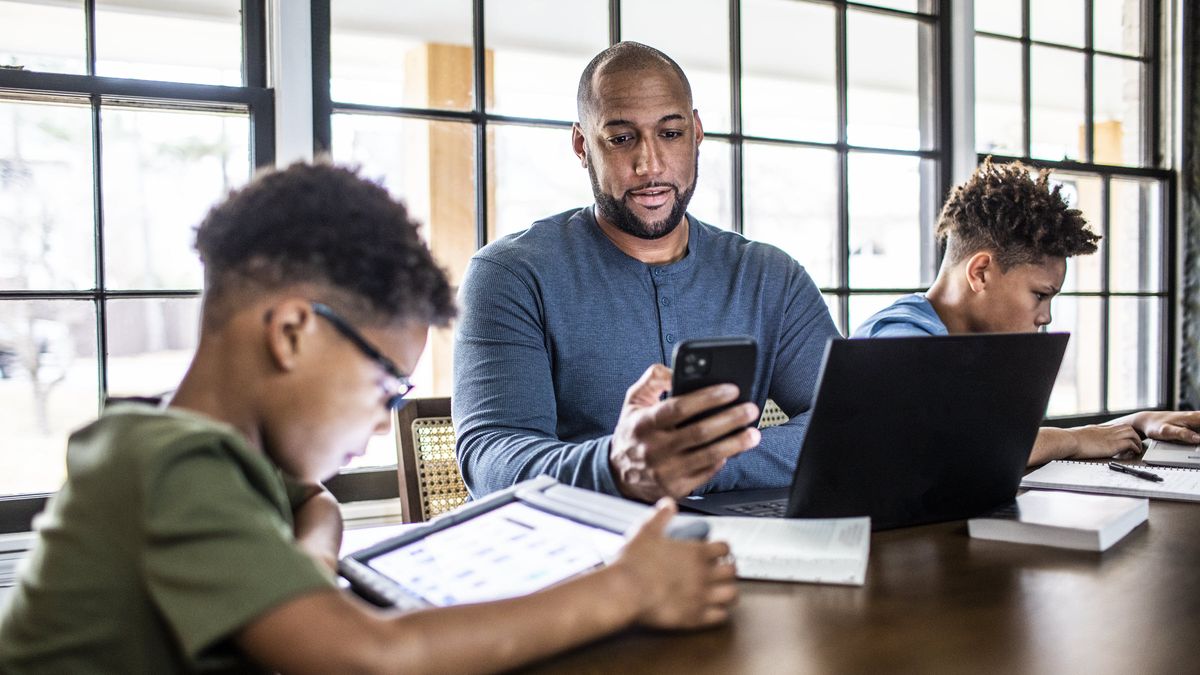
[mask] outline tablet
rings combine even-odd
[[[625,542],[624,532],[648,517],[650,506],[560,484],[548,477],[540,477],[456,509],[427,523],[344,558],[338,570],[361,596],[379,605],[410,609],[491,601],[525,595],[560,582],[612,561]],[[678,538],[705,538],[708,526],[699,520],[681,519],[668,528],[668,535]]]

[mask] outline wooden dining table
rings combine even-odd
[[[1200,673],[1200,503],[1151,501],[1148,519],[1104,553],[969,538],[965,520],[872,533],[866,583],[861,587],[753,581],[740,581],[740,600],[729,623],[715,629],[678,633],[634,629],[546,660],[528,669],[540,673],[935,673]]]

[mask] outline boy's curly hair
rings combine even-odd
[[[956,263],[981,250],[990,250],[1003,270],[1018,264],[1038,264],[1047,256],[1063,258],[1096,252],[1100,236],[1088,228],[1086,220],[1079,210],[1070,208],[1060,194],[1060,185],[1050,185],[1048,168],[1040,170],[1035,179],[1030,173],[1030,168],[1019,162],[995,164],[989,156],[966,182],[953,189],[939,216],[936,233],[938,244],[944,246],[948,263]]]
[[[450,285],[420,236],[404,205],[393,199],[382,186],[359,176],[355,170],[326,163],[296,163],[283,170],[267,170],[212,208],[197,229],[195,246],[205,266],[206,321],[221,321],[220,317],[209,316],[210,305],[223,306],[222,298],[237,296],[299,284],[312,284],[322,287],[348,318],[372,324],[416,322],[445,326],[455,313]]]

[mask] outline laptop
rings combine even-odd
[[[1141,459],[1145,464],[1170,467],[1200,469],[1200,446],[1162,441],[1150,440],[1147,444],[1147,448],[1144,455]]]
[[[1064,333],[1017,333],[926,337],[831,340],[826,348],[809,423],[790,488],[735,491],[689,497],[680,501],[684,507],[712,515],[811,518],[870,516],[874,530],[969,518],[1013,500],[1047,406],[1069,335]]]

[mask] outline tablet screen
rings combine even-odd
[[[365,563],[407,590],[434,605],[441,606],[487,601],[524,595],[566,579],[614,558],[625,540],[620,535],[535,509],[519,502],[514,502],[371,559]]]

